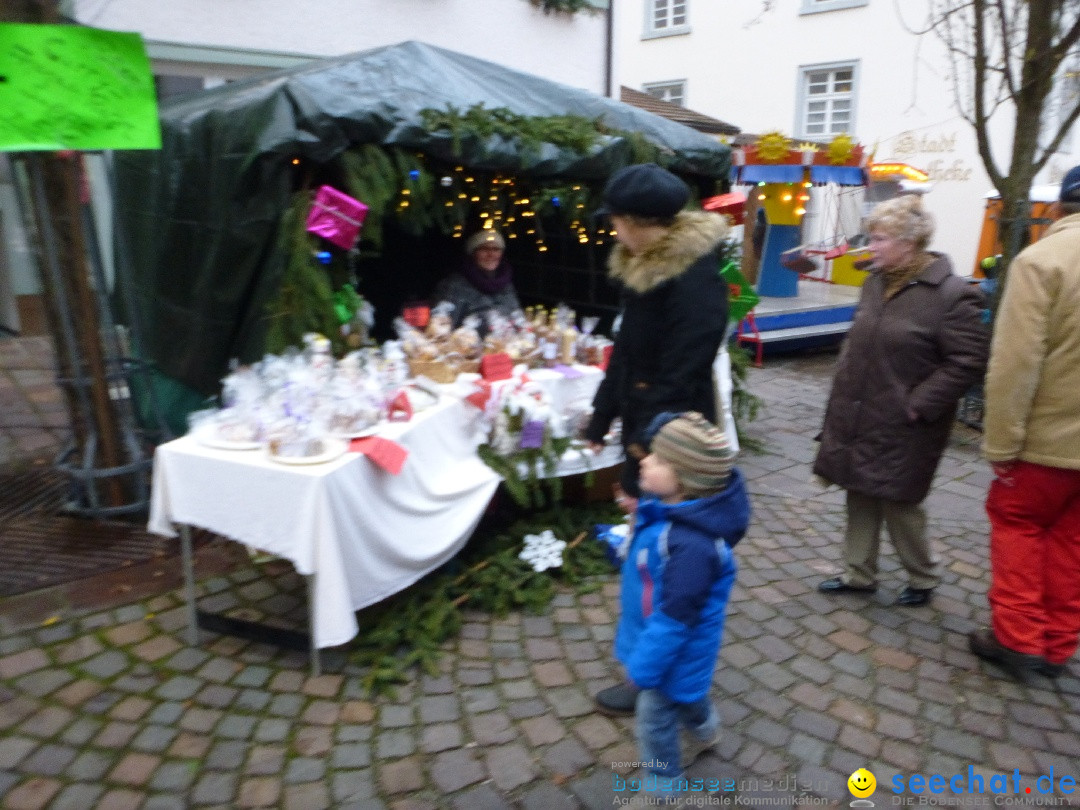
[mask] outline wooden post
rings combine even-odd
[[[47,210],[39,212],[38,229],[41,250],[56,250],[63,288],[58,290],[46,271],[42,275],[48,299],[47,309],[54,340],[60,377],[89,380],[89,397],[81,397],[75,392],[66,389],[80,460],[87,449],[86,427],[93,424],[98,436],[96,453],[106,467],[117,467],[124,463],[116,417],[111,403],[95,291],[91,283],[81,211],[79,162],[74,159],[48,154],[41,163]],[[59,23],[59,3],[55,0],[0,0],[0,22],[37,23]],[[105,478],[107,506],[119,506],[125,503],[124,487],[117,478]],[[73,327],[75,345],[64,339],[65,327]],[[74,323],[66,325],[61,322],[68,314]],[[67,302],[67,313],[56,303],[60,301]],[[46,228],[51,230],[53,239],[46,238]],[[85,413],[84,402],[88,402],[90,413]]]

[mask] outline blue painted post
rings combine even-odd
[[[800,225],[789,225],[769,224],[767,231],[759,272],[759,278],[757,291],[761,296],[776,297],[796,297],[798,293],[798,273],[780,265],[780,257],[783,252],[799,245],[801,238]]]

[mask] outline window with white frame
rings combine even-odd
[[[869,0],[802,0],[802,5],[799,13],[803,15],[865,6],[869,5]]]
[[[648,0],[645,4],[646,15],[645,26],[645,37],[667,36],[689,32],[688,17],[688,8],[689,0]]]
[[[650,95],[663,101],[669,102],[681,106],[685,106],[685,93],[686,85],[685,81],[678,81],[674,82],[654,83],[643,85],[643,90]]]
[[[830,139],[840,133],[854,133],[857,74],[857,62],[850,62],[800,68],[798,103],[799,119],[796,125],[798,137],[821,140]]]

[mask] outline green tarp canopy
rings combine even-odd
[[[214,393],[232,358],[250,361],[261,356],[266,302],[274,295],[283,270],[278,241],[279,222],[295,190],[295,160],[325,165],[353,146],[372,144],[402,148],[474,170],[597,183],[633,160],[626,137],[606,135],[585,155],[546,143],[523,156],[519,146],[501,137],[464,137],[456,147],[448,131],[428,132],[422,125],[421,110],[464,110],[481,103],[488,109],[505,108],[521,116],[575,115],[601,121],[611,129],[638,133],[661,150],[667,166],[690,180],[727,181],[731,149],[706,135],[630,105],[455,52],[413,41],[269,73],[161,104],[162,150],[115,152],[117,260],[128,304],[137,310],[136,350],[166,376],[199,396]]]

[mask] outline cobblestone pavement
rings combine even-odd
[[[306,655],[207,633],[200,648],[186,647],[181,594],[173,589],[121,607],[71,610],[29,626],[0,611],[0,806],[12,810],[43,808],[395,808],[521,808],[551,810],[616,806],[629,793],[615,790],[636,758],[631,721],[594,714],[590,697],[621,676],[610,655],[618,582],[613,575],[592,593],[562,592],[540,616],[467,614],[460,636],[446,643],[438,675],[417,675],[392,698],[369,698],[344,656],[326,655],[329,674],[309,678]],[[1021,684],[968,653],[964,633],[987,621],[987,527],[981,504],[989,473],[977,454],[977,433],[958,425],[929,503],[931,535],[944,564],[945,578],[930,607],[913,609],[890,606],[904,581],[888,542],[883,544],[882,588],[872,597],[820,595],[816,582],[838,571],[842,495],[811,484],[809,466],[835,357],[824,354],[768,360],[765,369],[751,371],[751,387],[767,404],[750,431],[767,444],[765,452],[742,459],[754,496],[755,518],[747,539],[736,549],[740,566],[714,691],[723,716],[723,740],[689,769],[692,776],[716,780],[701,806],[786,807],[848,803],[847,776],[862,766],[877,776],[876,806],[910,803],[1023,804],[1047,782],[1080,771],[1080,664],[1056,682],[1037,676]],[[246,564],[201,580],[202,606],[252,617],[297,610],[299,581],[287,566]],[[986,794],[893,796],[892,779],[918,774],[985,778]],[[1020,774],[1020,795],[993,798],[991,776]]]
[[[62,447],[67,435],[68,416],[61,392],[55,383],[54,363],[51,339],[43,336],[16,338],[0,337],[0,468],[16,463],[25,464],[54,456]]]

